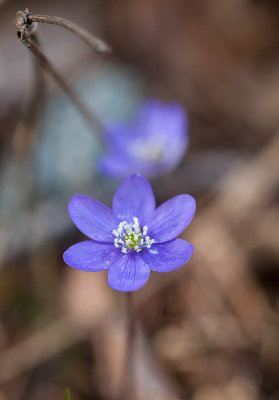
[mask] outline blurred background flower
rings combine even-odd
[[[100,158],[99,165],[100,171],[110,176],[121,178],[133,173],[140,173],[149,177],[161,175],[175,168],[182,158],[187,148],[188,142],[187,121],[185,112],[182,106],[177,103],[166,103],[153,99],[142,103],[133,120],[129,122],[116,122],[111,124],[105,128],[105,140],[108,154]]]

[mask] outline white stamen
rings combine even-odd
[[[144,247],[150,249],[152,244],[156,241],[147,236],[148,226],[144,225],[143,227],[140,226],[139,221],[137,217],[132,217],[133,222],[132,224],[125,221],[120,222],[117,228],[112,232],[115,237],[114,240],[114,247],[121,247],[121,251],[125,254],[131,251],[141,252]]]

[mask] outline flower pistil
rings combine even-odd
[[[148,228],[146,225],[141,228],[137,217],[133,217],[133,224],[130,224],[126,221],[122,221],[118,226],[118,230],[113,230],[113,234],[115,237],[114,242],[114,246],[121,249],[122,253],[127,253],[132,250],[134,250],[137,252],[141,252],[144,247],[151,248],[151,245],[156,242],[147,235]]]

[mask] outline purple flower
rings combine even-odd
[[[163,174],[176,167],[181,160],[188,146],[187,123],[186,115],[182,106],[177,103],[164,103],[158,100],[148,100],[142,104],[136,116],[135,120],[129,123],[120,122],[108,125],[104,133],[105,142],[108,152],[99,159],[99,168],[102,173],[116,178],[123,177],[133,173],[138,172],[147,176],[155,176]]]
[[[167,201],[155,209],[155,200],[152,189],[148,181],[142,176],[138,174],[126,178],[118,188],[113,199],[113,210],[94,199],[78,195],[71,198],[69,205],[69,212],[72,219],[77,228],[91,239],[71,246],[64,254],[64,261],[73,268],[85,271],[97,271],[108,270],[107,278],[109,286],[116,290],[125,292],[140,289],[147,281],[151,271],[166,272],[174,270],[182,266],[189,260],[193,253],[193,245],[183,240],[175,238],[187,227],[194,215],[196,206],[194,198],[185,194],[179,195]]]

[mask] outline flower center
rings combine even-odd
[[[163,154],[162,150],[158,145],[156,146],[142,146],[142,148],[139,148],[139,154],[145,159],[152,161],[158,161],[162,158]]]
[[[133,224],[126,223],[128,221],[123,221],[118,225],[118,229],[113,231],[113,235],[115,236],[114,243],[115,248],[121,247],[121,251],[124,253],[128,253],[129,251],[134,250],[137,252],[141,252],[144,247],[150,248],[153,243],[155,243],[155,240],[150,238],[147,234],[148,228],[147,226],[140,227],[139,222],[137,217],[133,217]]]
[[[163,158],[164,154],[164,147],[162,143],[158,142],[158,140],[149,140],[145,141],[139,140],[135,143],[134,147],[134,151],[133,151],[136,157],[139,157],[145,160],[153,162],[159,161]]]

